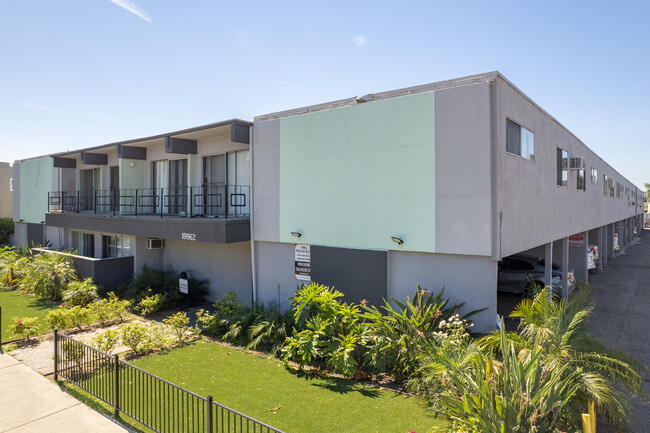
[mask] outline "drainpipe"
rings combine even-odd
[[[250,157],[251,171],[249,197],[250,208],[249,212],[250,230],[251,253],[252,283],[252,297],[253,305],[257,305],[256,265],[255,243],[254,230],[254,204],[253,200],[254,192],[254,140],[253,133],[254,129],[252,125],[250,128],[250,142],[249,146],[250,150]]]

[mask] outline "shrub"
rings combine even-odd
[[[190,274],[188,278],[188,295],[181,294],[179,290],[179,281],[180,274],[175,271],[170,267],[165,271],[154,270],[144,266],[142,272],[135,277],[126,287],[122,293],[125,298],[134,300],[137,306],[141,299],[147,296],[160,294],[165,296],[163,305],[160,308],[171,308],[183,304],[188,304],[202,301],[208,293],[208,280],[201,280],[196,278]]]
[[[127,314],[127,311],[130,304],[129,300],[119,299],[112,291],[108,295],[108,308],[110,311],[111,318],[116,318],[122,323]]]
[[[384,314],[376,307],[364,307],[366,312],[363,316],[366,321],[365,325],[371,335],[367,361],[369,366],[378,371],[386,371],[391,373],[399,379],[405,379],[414,374],[419,365],[418,356],[430,342],[438,330],[439,324],[449,320],[464,304],[449,306],[449,301],[443,298],[444,288],[438,293],[433,295],[428,291],[423,289],[418,285],[412,300],[408,297],[405,304],[393,299],[397,309],[387,302],[383,305]],[[464,315],[465,319],[478,312],[478,310]]]
[[[31,257],[22,257],[17,250],[7,247],[2,247],[0,250],[0,286],[16,289],[19,287],[21,281],[24,276]]]
[[[8,243],[10,235],[14,233],[14,222],[12,218],[6,217],[2,217],[4,218],[0,218],[0,245],[5,245]]]
[[[202,309],[196,313],[197,321],[205,331],[219,338],[224,338],[230,340],[234,340],[245,333],[244,322],[243,318],[253,310],[245,307],[242,301],[238,299],[237,295],[232,292],[227,292],[212,305],[216,313],[212,314]]]
[[[80,306],[84,307],[91,303],[97,299],[97,286],[93,283],[92,278],[87,278],[82,281],[74,281],[69,284],[63,294],[63,299],[66,304],[73,306]]]
[[[37,317],[14,317],[11,321],[9,328],[11,332],[21,338],[25,338],[29,341],[29,337],[38,335],[39,322]]]
[[[92,323],[93,317],[89,308],[78,306],[74,306],[67,309],[67,313],[70,326],[78,329],[82,329],[83,327]]]
[[[144,297],[143,299],[139,301],[135,308],[138,312],[144,316],[150,316],[156,313],[162,306],[166,298],[166,294],[157,294]]]
[[[163,323],[167,325],[172,331],[176,338],[179,343],[183,341],[192,330],[188,325],[190,321],[185,312],[179,312],[171,316],[170,316],[163,320]]]
[[[68,257],[58,254],[43,253],[34,257],[26,271],[22,281],[22,286],[26,291],[34,294],[37,298],[46,299],[56,302],[61,300],[64,288],[70,283],[78,280],[76,272],[72,263]]]
[[[151,344],[151,339],[148,327],[140,322],[133,322],[131,323],[125,324],[120,327],[120,336],[122,343],[131,349],[134,353],[138,354],[148,349]]]
[[[102,332],[95,334],[92,340],[92,345],[98,349],[105,352],[110,353],[119,343],[120,330],[115,329],[107,329]]]
[[[63,330],[71,328],[70,320],[67,308],[59,308],[48,313],[45,319],[48,326],[52,329],[56,329]]]
[[[325,362],[329,368],[348,376],[353,375],[361,366],[368,334],[362,325],[360,311],[358,306],[339,302],[338,298],[343,297],[342,293],[326,286],[311,283],[298,289],[295,296],[291,299],[292,310],[296,324],[297,332],[291,337],[287,338],[286,343],[282,348],[285,364],[289,361],[299,362],[300,367],[313,362]]]

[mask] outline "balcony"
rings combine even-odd
[[[249,198],[250,194],[250,187],[242,185],[207,184],[202,186],[175,188],[119,189],[84,191],[54,191],[48,193],[48,212],[72,212],[77,213],[84,212],[102,215],[123,216],[157,216],[161,218],[168,216],[193,218],[200,217],[235,218],[248,218],[250,214]]]
[[[54,191],[48,193],[48,210],[45,223],[49,226],[63,227],[71,229],[133,235],[154,238],[192,240],[205,242],[228,243],[246,241],[250,240],[250,187],[241,185],[208,184],[200,186],[177,188],[158,188],[95,190],[91,192],[78,191]]]

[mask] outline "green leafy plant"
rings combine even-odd
[[[23,289],[39,298],[54,301],[61,301],[64,289],[69,283],[78,281],[77,274],[71,261],[68,257],[60,254],[50,253],[44,253],[36,255],[25,272],[25,274],[21,281]]]
[[[116,329],[110,329],[110,328],[95,334],[92,339],[92,345],[98,349],[105,352],[110,353],[119,344],[120,340],[120,332]]]
[[[120,336],[122,343],[131,349],[136,354],[138,354],[149,349],[151,345],[151,338],[149,330],[147,326],[140,322],[133,322],[125,324],[120,327]]]
[[[366,328],[362,326],[359,307],[353,304],[342,303],[338,299],[342,297],[342,293],[326,286],[312,283],[298,289],[295,296],[291,298],[291,305],[296,325],[296,330],[293,336],[287,338],[286,342],[282,349],[285,365],[290,361],[298,362],[300,368],[309,363],[325,363],[329,368],[346,376],[351,376],[355,374],[361,365],[367,339]]]
[[[31,259],[31,256],[26,257],[20,254],[19,250],[8,247],[2,247],[0,250],[0,286],[15,289],[19,288],[21,280],[23,279],[27,268]]]
[[[566,366],[566,373],[577,387],[577,391],[570,402],[573,416],[566,420],[568,426],[574,428],[580,424],[579,415],[590,400],[594,401],[599,412],[620,429],[626,429],[631,416],[630,406],[623,392],[633,396],[643,392],[643,380],[639,372],[644,372],[645,368],[634,358],[623,352],[610,349],[589,335],[588,321],[594,307],[589,300],[589,288],[583,287],[567,300],[555,299],[551,300],[546,288],[532,299],[524,299],[510,315],[521,319],[519,333],[508,333],[504,335],[517,351],[519,358],[525,360],[530,359],[539,347],[543,349],[539,359],[549,370],[561,366]],[[498,348],[500,333],[484,337],[481,343],[486,348]]]
[[[205,310],[201,309],[196,313],[197,321],[206,332],[220,338],[231,340],[237,339],[243,333],[244,329],[245,318],[252,310],[244,305],[234,292],[228,292],[218,299],[213,303],[214,315]]]
[[[110,311],[110,318],[118,319],[122,324],[128,312],[130,301],[123,299],[118,298],[112,291],[108,295],[108,308]]]
[[[76,327],[77,329],[81,329],[85,326],[89,325],[92,321],[93,317],[90,309],[79,306],[72,306],[74,307],[67,308],[67,312],[69,323],[72,327]]]
[[[37,317],[16,317],[11,320],[9,328],[11,332],[21,338],[26,338],[28,341],[30,337],[38,335],[39,321]]]
[[[185,312],[179,312],[164,319],[163,318],[163,323],[169,327],[179,343],[183,342],[187,338],[193,333],[193,329],[189,325],[190,320]]]
[[[520,432],[555,433],[566,406],[577,390],[573,377],[581,373],[562,364],[549,369],[541,361],[543,349],[540,348],[532,352],[530,357],[524,360],[519,360],[514,344],[508,342],[504,331],[500,331],[500,347],[503,360],[498,360],[490,353],[483,355],[479,352],[475,353],[468,365],[461,366],[441,359],[446,365],[448,383],[445,390],[439,397],[439,409],[435,409],[453,421],[465,431],[478,432]]]
[[[165,271],[161,271],[149,268],[145,265],[142,270],[127,286],[122,293],[125,298],[134,300],[137,305],[143,297],[154,295],[164,295],[164,302],[161,308],[170,308],[178,306],[182,304],[190,304],[200,302],[207,296],[209,287],[208,280],[203,280],[195,278],[191,273],[188,277],[188,295],[180,294],[179,287],[179,282],[180,274],[175,271],[170,267]]]
[[[84,307],[90,304],[97,299],[97,287],[91,278],[87,278],[82,281],[73,281],[68,284],[67,288],[63,293],[63,299],[66,304],[72,306],[80,306]]]
[[[50,312],[45,318],[46,322],[51,329],[56,329],[63,330],[68,329],[74,327],[71,323],[70,316],[67,308],[60,308]]]
[[[419,366],[418,356],[428,344],[438,330],[439,324],[450,320],[465,303],[450,306],[448,300],[443,298],[444,288],[438,294],[432,294],[418,285],[412,300],[407,298],[405,304],[393,299],[396,309],[390,303],[385,301],[382,312],[376,307],[365,307],[364,320],[370,334],[370,347],[366,356],[369,366],[378,371],[388,371],[399,379],[405,379],[413,375]],[[477,310],[468,313],[462,317],[465,319],[482,310]]]
[[[5,245],[8,243],[10,235],[14,234],[14,223],[13,218],[6,217],[2,217],[0,220],[0,245]]]
[[[137,304],[135,308],[138,312],[144,316],[150,316],[154,314],[161,309],[164,303],[166,296],[165,294],[159,294],[151,295],[145,297]]]

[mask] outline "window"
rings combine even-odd
[[[534,144],[534,133],[506,118],[506,152],[517,155],[529,160],[534,161],[535,157]]]
[[[609,181],[609,187],[610,197],[614,198],[614,189],[615,191],[614,184],[614,179],[610,178]]]
[[[557,148],[557,186],[567,186],[568,178],[568,152],[560,148]]]
[[[608,184],[608,177],[607,175],[603,175],[603,192],[605,196],[607,196],[609,187]]]
[[[77,255],[94,258],[94,236],[95,235],[81,232],[72,232],[72,248],[77,251]]]
[[[591,180],[592,184],[597,184],[598,180],[598,174],[596,169],[592,167],[591,170]]]
[[[581,170],[577,170],[577,189],[580,190],[584,191],[586,190],[585,179],[585,170],[583,169],[579,169]]]
[[[116,235],[112,236],[102,235],[102,258],[119,257],[130,256],[130,240],[128,236]]]
[[[13,192],[13,178],[10,178],[10,192]]]

